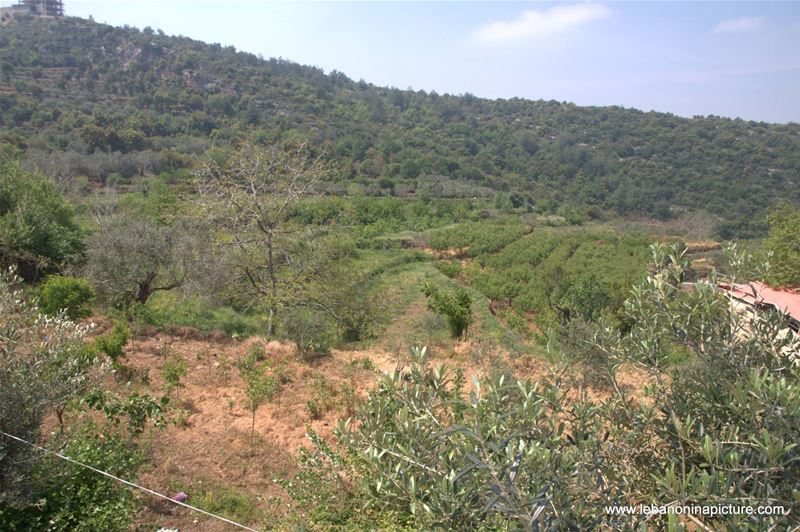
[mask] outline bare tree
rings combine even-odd
[[[719,219],[710,213],[704,210],[699,210],[683,215],[678,222],[679,226],[686,236],[695,240],[707,240],[713,237],[719,225]]]
[[[208,217],[221,232],[221,244],[231,250],[232,268],[260,297],[265,298],[268,311],[268,334],[274,334],[277,314],[296,276],[297,267],[293,267],[295,251],[302,244],[301,233],[308,230],[291,222],[291,208],[300,198],[310,193],[325,171],[321,156],[310,154],[307,144],[303,143],[289,151],[277,146],[243,145],[225,161],[221,162],[209,158],[198,171],[199,188]]]

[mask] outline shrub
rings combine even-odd
[[[460,262],[456,261],[440,261],[435,263],[436,268],[446,276],[451,279],[456,277],[462,270]]]
[[[41,424],[46,415],[56,411],[68,402],[78,397],[95,383],[97,372],[90,371],[96,364],[95,357],[85,344],[87,328],[61,318],[42,316],[36,307],[19,292],[12,289],[20,280],[12,275],[0,272],[0,365],[0,426],[2,430],[29,441],[38,441]],[[0,436],[0,506],[14,502],[24,504],[29,503],[33,486],[26,479],[34,462],[31,448]]]
[[[185,386],[181,379],[187,375],[187,368],[183,359],[178,357],[174,357],[165,361],[162,370],[162,374],[167,386],[167,391],[174,389],[176,393],[176,398],[178,397],[179,389]]]
[[[39,288],[39,308],[46,314],[55,315],[63,310],[71,320],[76,321],[92,314],[90,306],[95,296],[87,280],[68,276],[49,276]]]
[[[295,344],[299,355],[316,354],[329,354],[331,346],[331,332],[324,316],[319,313],[300,308],[295,308],[286,312],[283,317],[283,327],[286,337]]]
[[[335,409],[340,399],[339,395],[340,389],[338,389],[322,375],[316,375],[313,386],[313,397],[306,402],[306,409],[311,419],[316,420],[321,419],[328,412]]]
[[[121,365],[121,359],[125,358],[124,347],[129,339],[130,331],[128,327],[122,322],[117,321],[110,332],[98,337],[94,339],[93,347],[98,351],[105,354],[110,360],[115,367]]]
[[[17,507],[0,504],[0,520],[5,530],[13,531],[34,530],[46,530],[59,531],[124,530],[129,528],[136,510],[135,499],[130,489],[111,479],[74,464],[67,463],[51,455],[44,455],[34,462],[33,470],[26,480],[37,496],[36,504],[26,507]],[[61,452],[73,459],[126,479],[135,480],[136,471],[143,460],[143,456],[123,435],[112,432],[100,433],[91,425],[78,429]]]
[[[465,288],[458,286],[449,290],[444,290],[426,281],[422,286],[422,291],[428,299],[428,309],[445,317],[453,339],[466,339],[469,326],[472,320],[471,307],[471,297]]]
[[[84,252],[83,234],[74,218],[74,210],[61,194],[55,182],[42,175],[23,172],[18,165],[0,155],[0,267],[16,266],[21,276],[28,281],[37,280],[43,273],[60,271],[64,265],[79,260]]]

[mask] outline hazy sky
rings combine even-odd
[[[147,26],[247,51],[341,71],[356,80],[362,78],[376,84],[453,93],[469,92],[479,96],[566,100],[583,105],[615,105],[670,112],[685,116],[711,114],[775,122],[800,121],[800,2],[708,2],[479,3],[475,2],[274,3],[253,1],[111,1],[65,0],[66,13],[116,25]]]

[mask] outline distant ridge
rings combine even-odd
[[[222,147],[246,139],[267,143],[305,136],[326,147],[338,170],[330,189],[343,191],[356,184],[368,194],[474,196],[498,190],[514,203],[545,213],[565,204],[593,218],[612,215],[666,218],[688,210],[708,210],[719,219],[721,237],[762,234],[765,209],[779,201],[800,202],[800,124],[781,125],[713,117],[687,119],[668,114],[613,107],[583,107],[555,101],[490,100],[468,95],[455,96],[379,87],[332,72],[277,59],[263,60],[251,54],[182,37],[170,37],[149,29],[116,28],[77,18],[44,19],[20,16],[4,23],[0,43],[0,144],[52,172],[93,179],[180,170],[211,146]]]

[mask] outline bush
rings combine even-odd
[[[84,342],[88,329],[60,317],[43,317],[36,307],[19,292],[12,289],[21,280],[0,272],[0,365],[0,426],[2,430],[29,441],[38,441],[41,425],[46,415],[60,411],[63,406],[89,389],[97,381],[97,372],[90,371],[97,365],[95,358]],[[36,497],[27,478],[34,462],[32,454],[39,452],[0,436],[0,507],[11,502],[26,504]]]
[[[445,317],[453,339],[466,339],[469,326],[472,320],[471,307],[471,297],[465,288],[458,286],[450,290],[443,290],[429,282],[425,282],[422,286],[422,291],[428,299],[428,309]]]
[[[187,368],[183,358],[176,357],[165,361],[162,370],[162,375],[167,386],[167,391],[175,390],[177,399],[179,393],[179,389],[185,386],[181,379],[187,375]]]
[[[125,358],[124,347],[129,339],[130,331],[128,327],[122,322],[117,321],[114,325],[111,331],[101,336],[96,337],[93,344],[94,349],[106,355],[115,367],[121,365],[121,359]]]
[[[18,165],[0,156],[0,267],[16,266],[21,276],[28,281],[36,280],[44,273],[60,271],[66,264],[80,260],[84,250],[83,234],[74,217],[74,210],[61,194],[55,182],[45,176],[23,172]]]
[[[91,288],[88,281],[84,279],[66,276],[49,276],[39,288],[39,307],[45,314],[55,315],[63,310],[67,316],[74,321],[90,316],[91,312],[90,306],[95,296],[94,292]]]
[[[460,262],[456,261],[440,261],[435,264],[436,268],[446,276],[451,279],[456,277],[462,270]]]
[[[167,325],[176,325],[192,327],[201,331],[221,331],[230,336],[251,336],[257,334],[264,329],[266,323],[263,317],[253,313],[247,314],[240,313],[229,307],[215,307],[196,297],[185,297],[180,294],[172,292],[159,292],[151,297],[145,305],[138,305],[133,308],[136,318],[142,322],[161,328]]]
[[[136,510],[135,499],[130,489],[113,480],[77,465],[65,462],[53,456],[45,455],[36,461],[32,472],[27,481],[37,495],[37,504],[25,507],[0,505],[0,520],[3,524],[4,530],[13,531],[39,530],[64,531],[124,530],[129,528]],[[86,426],[75,432],[62,452],[67,456],[127,480],[135,480],[135,473],[144,458],[123,435],[115,433],[98,433],[95,427]]]
[[[288,310],[283,317],[283,327],[285,336],[295,344],[299,355],[314,354],[329,354],[331,347],[331,329],[323,315],[301,308]]]

